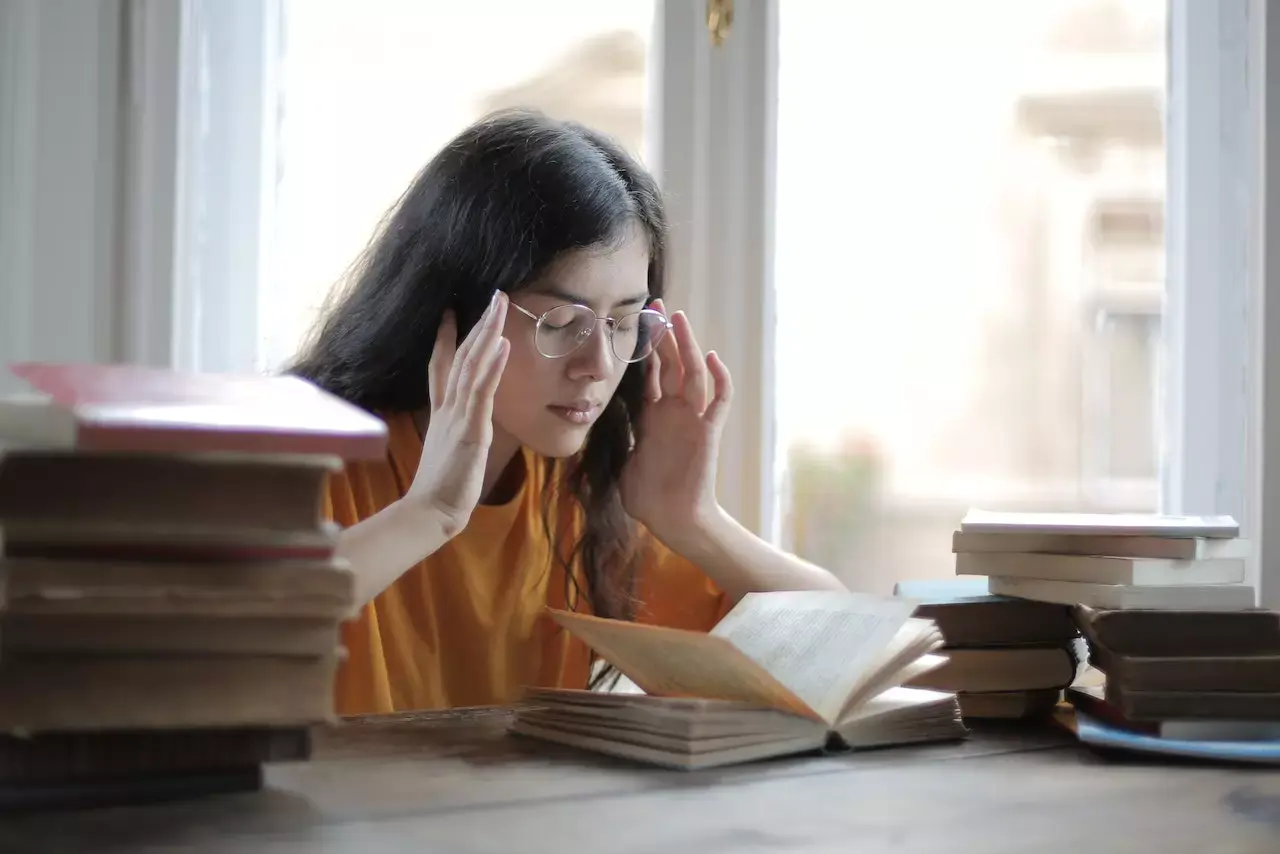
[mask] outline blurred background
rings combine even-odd
[[[856,588],[888,591],[899,577],[947,576],[954,566],[943,544],[967,507],[1151,511],[1157,507],[1164,277],[1164,110],[1167,69],[1165,0],[782,0],[780,16],[776,245],[775,494],[782,544],[831,569]],[[270,266],[260,292],[261,367],[279,366],[294,352],[330,289],[423,162],[462,127],[493,108],[528,104],[611,131],[643,158],[652,94],[653,0],[545,0],[541,3],[449,4],[402,0],[363,0],[356,15],[345,0],[285,0],[282,10],[274,212],[265,237]]]

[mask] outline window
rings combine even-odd
[[[954,572],[948,538],[967,506],[1088,511],[1153,510],[1158,508],[1164,196],[1165,0],[980,0],[905,0],[893,3],[780,4],[776,299],[776,386],[781,534],[785,543],[861,588],[888,591],[903,575],[942,576]]]
[[[492,10],[376,0],[354,14],[333,0],[184,0],[179,142],[175,362],[213,370],[275,367],[292,353],[321,300],[412,174],[441,141],[487,107],[518,99],[622,131],[658,169],[672,212],[671,292],[734,371],[738,402],[721,451],[721,500],[750,527],[833,567],[857,586],[884,590],[900,575],[949,573],[946,537],[966,505],[1232,512],[1269,552],[1263,507],[1280,501],[1280,456],[1263,441],[1280,401],[1267,338],[1270,252],[1261,214],[1276,170],[1265,131],[1266,37],[1279,28],[1253,0],[1073,0],[822,4],[773,0],[738,3],[724,44],[710,43],[705,4],[670,0],[559,0],[528,10],[513,4],[498,27],[479,23]],[[563,73],[610,39],[622,61],[570,88]],[[161,49],[143,73],[159,92],[174,75]],[[257,138],[263,155],[222,140]],[[163,240],[149,269],[165,269]]]
[[[483,114],[502,107],[536,106],[558,117],[578,119],[612,133],[639,155],[645,154],[648,50],[653,22],[653,0],[559,0],[536,4],[506,4],[498,11],[488,4],[429,3],[418,0],[366,0],[356,10],[345,0],[286,0],[283,6],[278,96],[280,118],[275,213],[268,253],[271,273],[262,284],[259,366],[273,370],[288,360],[314,322],[327,294],[368,241],[380,219],[419,170],[455,134]]]
[[[1159,198],[1100,198],[1091,214],[1086,236],[1086,277],[1082,303],[1086,328],[1082,342],[1082,408],[1081,461],[1082,491],[1103,506],[1158,506],[1159,457],[1157,453],[1163,417],[1160,404],[1163,292],[1163,205]]]

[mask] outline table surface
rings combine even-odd
[[[1280,774],[1273,770],[1100,757],[1054,724],[978,727],[968,741],[831,756],[794,758],[693,773],[649,768],[505,734],[506,712],[495,709],[352,720],[318,733],[312,761],[269,766],[263,790],[156,805],[0,817],[0,852],[218,852],[511,852],[686,852],[738,854],[757,851],[815,852],[886,851],[938,854],[990,854],[1040,852],[1275,854],[1280,851]]]

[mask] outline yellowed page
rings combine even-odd
[[[872,674],[897,633],[908,620],[917,603],[909,599],[832,591],[748,593],[711,633],[713,637],[725,639],[768,672],[832,725],[838,718],[847,698]]]
[[[820,716],[768,672],[725,639],[701,633],[605,619],[549,608],[553,619],[616,667],[646,693],[658,696],[692,697],[743,701],[794,713],[817,720]]]

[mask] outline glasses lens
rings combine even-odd
[[[667,330],[667,317],[656,311],[647,309],[620,318],[615,325],[613,333],[613,348],[618,358],[627,362],[639,361],[650,355]]]
[[[565,305],[554,309],[543,316],[537,328],[536,344],[540,353],[547,358],[557,358],[565,356],[577,349],[591,336],[596,324],[596,318],[593,312],[583,306]]]

